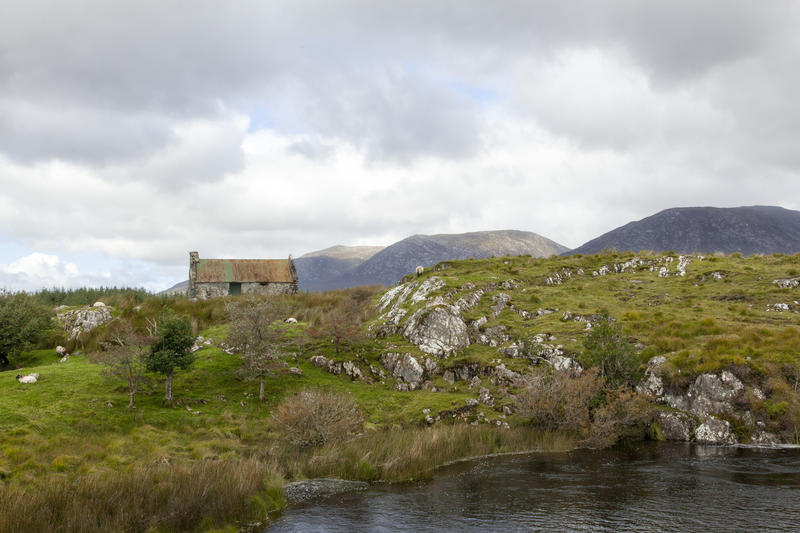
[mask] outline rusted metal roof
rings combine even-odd
[[[230,259],[200,259],[197,265],[197,282],[285,282],[290,283],[296,281],[293,277],[289,260],[284,259],[274,260]]]

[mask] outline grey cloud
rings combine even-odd
[[[174,139],[169,122],[165,117],[155,114],[134,113],[130,114],[112,110],[100,110],[93,108],[83,108],[26,101],[0,99],[0,149],[14,159],[24,163],[33,163],[45,158],[63,159],[80,163],[100,164],[141,158],[169,144]]]
[[[25,0],[0,8],[0,106],[17,108],[0,126],[0,146],[11,158],[28,161],[56,158],[95,162],[140,157],[165,148],[172,140],[162,122],[214,117],[220,102],[242,113],[263,102],[281,106],[274,126],[284,131],[335,135],[367,149],[372,159],[405,162],[427,155],[460,159],[480,149],[481,106],[447,83],[451,81],[473,81],[514,94],[527,88],[508,85],[507,71],[520,61],[549,62],[563,49],[592,48],[627,54],[655,83],[682,83],[757,54],[778,33],[789,31],[796,3],[777,1],[768,4],[726,0],[642,2],[638,0],[555,2],[541,0],[494,3],[457,1],[384,3],[357,1],[332,4],[324,2],[265,3],[256,1],[235,3],[193,2],[191,9],[176,1],[123,4],[101,1],[68,3]],[[50,121],[25,110],[29,107],[54,111]],[[82,129],[70,112],[88,118]]]
[[[459,158],[474,153],[479,144],[479,125],[476,108],[468,98],[458,95],[403,72],[383,71],[369,71],[344,81],[337,80],[313,102],[306,103],[305,117],[322,134],[353,140],[366,148],[371,159],[395,161],[405,163],[420,155],[436,155],[444,157]]]

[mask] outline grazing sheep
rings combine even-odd
[[[417,276],[419,276],[423,274],[424,268],[423,266],[417,266],[415,270]]]
[[[29,384],[36,383],[38,379],[39,375],[37,372],[32,374],[23,376],[24,375],[18,374],[16,377],[19,382],[25,384]]]

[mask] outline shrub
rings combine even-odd
[[[625,437],[636,438],[643,438],[647,433],[648,426],[652,423],[655,413],[654,408],[644,397],[628,388],[621,388],[609,392],[606,396],[606,404],[594,411],[590,434],[586,442],[592,447],[607,447],[613,445]]]
[[[531,423],[549,429],[561,429],[583,434],[590,426],[590,409],[597,401],[603,382],[597,369],[586,370],[581,376],[573,377],[551,368],[547,368],[534,378],[528,387],[518,395],[516,404],[519,412],[522,416],[530,419]]]
[[[585,367],[598,367],[601,375],[610,387],[614,388],[634,383],[639,362],[635,352],[622,336],[619,328],[608,315],[604,314],[594,323],[594,327],[584,341],[584,351],[580,358],[581,364]]]
[[[46,334],[52,323],[52,311],[37,302],[34,298],[23,292],[9,293],[0,289],[0,369],[12,364],[10,359],[17,355],[22,351],[29,348]]]
[[[777,402],[771,402],[769,401],[765,403],[765,408],[769,417],[772,418],[777,418],[784,415],[788,410],[788,406],[787,402],[783,401]]]
[[[277,408],[273,416],[278,426],[288,441],[300,447],[318,446],[334,442],[342,442],[357,434],[363,428],[364,416],[349,395],[309,389],[305,389],[285,399]]]

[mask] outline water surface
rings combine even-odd
[[[334,532],[445,531],[483,532],[501,531],[800,531],[800,450],[693,446],[686,444],[655,444],[632,448],[598,451],[581,450],[559,454],[544,453],[479,459],[441,468],[431,481],[409,484],[377,484],[367,491],[336,496],[315,504],[287,510],[267,531],[271,533],[294,531]]]

